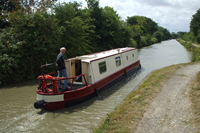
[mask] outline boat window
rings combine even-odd
[[[134,54],[132,54],[133,59],[134,58]]]
[[[128,60],[128,56],[126,56],[127,61]]]
[[[100,74],[101,74],[107,71],[106,64],[105,60],[104,62],[100,62],[99,65],[99,70]]]
[[[121,61],[120,57],[117,57],[115,58],[116,64],[117,67],[121,65]]]

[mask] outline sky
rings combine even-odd
[[[114,8],[114,9],[121,18],[122,20],[126,20],[128,16],[129,17],[138,15],[139,16],[144,16],[150,18],[161,26],[167,29],[171,32],[177,32],[181,31],[185,32],[189,32],[190,28],[189,29],[191,18],[192,20],[192,15],[194,15],[200,7],[200,0],[99,0],[99,4],[101,8],[102,7],[108,6]],[[76,1],[80,3],[81,1],[83,7],[87,7],[87,3],[83,0],[58,0],[62,3],[63,2],[67,2],[65,3]]]

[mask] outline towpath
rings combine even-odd
[[[200,45],[199,45],[192,43],[193,46],[200,47]]]
[[[153,101],[149,106],[144,115],[142,119],[139,123],[132,131],[134,133],[192,133],[197,132],[197,130],[194,126],[190,124],[192,119],[194,119],[194,112],[191,107],[192,106],[191,102],[189,98],[189,93],[190,87],[193,83],[195,79],[195,77],[200,70],[200,64],[198,63],[199,64],[188,65],[183,67],[176,71],[172,77],[166,82],[164,83],[162,88],[161,90]]]

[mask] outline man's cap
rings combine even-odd
[[[61,51],[62,50],[66,50],[65,47],[61,47],[60,50]]]

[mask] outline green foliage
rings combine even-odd
[[[165,28],[161,27],[158,27],[158,31],[164,34],[161,36],[163,36],[163,40],[167,40],[171,38],[172,38],[172,36],[169,31]]]
[[[22,11],[18,10],[18,11],[10,14],[8,19],[12,22],[12,27],[7,29],[2,30],[1,38],[2,42],[0,49],[0,61],[4,64],[0,70],[0,75],[2,75],[0,80],[2,84],[9,84],[21,81],[27,79],[32,79],[36,77],[40,74],[40,66],[46,63],[55,62],[56,57],[59,52],[59,48],[63,46],[67,48],[66,55],[67,58],[75,56],[82,54],[90,53],[89,36],[89,32],[93,31],[89,29],[92,27],[87,25],[87,15],[79,11],[77,3],[71,4],[70,2],[69,4],[59,5],[54,9],[58,8],[63,10],[55,10],[55,12],[59,14],[53,15],[46,13],[37,12],[32,15],[22,15]],[[46,72],[52,71],[56,71],[56,66],[45,68]],[[11,77],[12,74],[15,74],[15,76]],[[77,12],[73,13],[75,9]],[[71,15],[71,17],[68,16]]]
[[[149,35],[150,34],[151,35],[158,30],[158,26],[156,22],[149,18],[146,18],[146,27]]]
[[[27,79],[31,79],[40,74],[39,71],[39,67],[46,62],[52,62],[52,58],[56,59],[56,51],[59,47],[55,46],[59,38],[59,32],[57,26],[57,21],[49,16],[49,15],[37,12],[33,15],[18,15],[19,11],[12,14],[10,14],[10,19],[13,25],[12,27],[7,29],[3,30],[1,37],[1,40],[3,40],[1,48],[1,57],[4,57],[3,61],[7,60],[10,64],[8,65],[10,69],[4,68],[0,69],[1,73],[8,73],[2,75],[6,76],[11,77],[10,72],[16,75],[12,78],[16,78],[16,80],[10,81],[6,78],[0,79],[1,81],[5,80],[9,84],[13,82],[20,81]]]
[[[200,45],[200,32],[197,37],[197,43],[199,43]]]
[[[154,33],[153,32],[153,37],[155,37],[159,43],[160,42],[162,41],[164,36],[161,32],[157,31]]]
[[[147,42],[147,46],[152,45],[150,44],[155,44],[153,43],[152,42],[152,36],[148,34],[148,35],[145,36],[146,42]]]
[[[190,41],[194,43],[200,43],[200,8],[192,17],[192,19],[190,23],[190,32],[186,33],[188,32],[180,32],[178,33],[180,38],[184,39],[182,40]]]
[[[53,4],[54,0],[40,1],[33,1],[27,2],[22,0],[20,6],[18,1],[16,2],[17,10],[9,13],[9,15],[4,16],[4,20],[10,23],[10,26],[1,30],[0,41],[0,61],[1,65],[0,74],[0,84],[10,84],[22,81],[28,79],[33,79],[40,75],[40,66],[46,63],[56,62],[56,57],[59,52],[60,47],[66,47],[66,51],[65,58],[68,58],[104,50],[121,47],[132,47],[141,48],[162,40],[167,38],[168,34],[167,30],[161,27],[158,27],[156,22],[146,17],[138,16],[128,17],[127,22],[122,21],[116,11],[110,7],[99,7],[99,0],[86,0],[89,8],[82,9],[80,3],[74,2],[64,3],[55,5]],[[56,71],[56,66],[45,68],[45,72]],[[46,8],[51,8],[50,12],[47,12]],[[159,39],[155,32],[159,33],[160,37]],[[33,13],[30,7],[35,8]],[[151,37],[153,33],[155,33],[155,37]],[[36,4],[40,7],[36,9]],[[1,15],[1,22],[3,17]],[[0,10],[4,10],[1,7]]]
[[[198,38],[199,40],[199,34],[198,36],[194,36],[194,33],[193,32],[189,32],[184,34],[179,38],[181,38],[186,41],[190,41],[195,43],[199,43],[198,40],[199,42]]]
[[[151,45],[153,43],[160,42],[167,39],[171,38],[171,36],[170,32],[166,29],[162,27],[159,27],[156,22],[155,22],[151,19],[146,17],[140,16],[132,16],[127,18],[127,23],[129,23],[132,28],[133,33],[132,37],[137,43],[137,48],[141,48],[145,46]]]
[[[90,23],[95,26],[94,33],[93,33],[89,35],[93,38],[92,43],[93,41],[92,46],[95,47],[95,51],[102,51],[102,50],[114,48],[128,46],[128,45],[132,45],[132,41],[130,39],[132,35],[132,33],[131,29],[125,22],[121,21],[119,16],[113,8],[109,7],[100,8],[99,6],[99,2],[95,0],[89,0],[87,1],[90,13],[90,16],[92,20]]]
[[[7,20],[6,22],[6,17],[7,17],[9,12],[10,12],[16,8],[13,2],[9,0],[0,0],[0,29],[2,29],[6,27],[7,26],[9,26],[9,22]]]
[[[127,17],[127,23],[129,23],[131,25],[138,25],[137,18],[133,16],[134,17]]]
[[[156,21],[155,23],[152,19],[146,17],[140,16],[131,16],[133,17],[129,17],[128,16],[127,21],[130,25],[134,25],[137,26],[138,29],[141,35],[145,35],[148,34],[152,35],[156,30],[157,32],[157,28],[158,28]]]
[[[190,23],[190,31],[193,32],[195,37],[198,36],[199,32],[200,34],[200,8],[198,11],[197,9],[196,15],[195,13],[192,17],[192,19]]]
[[[158,41],[158,39],[154,37],[153,36],[151,40],[153,44],[157,43]]]
[[[147,46],[147,42],[145,36],[141,36],[141,44],[139,44],[143,47]]]
[[[123,45],[123,47],[127,46],[132,47],[137,47],[137,42],[132,38],[133,34],[133,32],[130,26],[125,22],[121,21],[120,34],[119,36],[121,45]]]
[[[187,33],[188,32],[181,32],[181,31],[176,34],[178,34],[178,38],[182,38],[183,35]]]
[[[195,46],[193,46],[191,42],[183,41],[179,39],[176,40],[178,41],[183,45],[185,46],[187,50],[191,51],[193,54],[193,56],[192,61],[195,62],[200,61],[200,48]]]
[[[93,32],[92,27],[93,29],[93,25],[90,25],[91,18],[90,20],[89,15],[89,13],[85,13],[81,10],[79,8],[80,6],[81,5],[75,2],[76,3],[63,3],[62,5],[60,4],[54,7],[55,13],[54,18],[57,20],[59,20],[58,23],[60,34],[59,46],[61,47],[63,46],[67,48],[67,49],[66,53],[67,57],[72,57],[84,54],[90,53],[90,50],[91,48],[89,44],[90,44],[89,34],[91,33],[92,34]]]
[[[108,7],[104,7],[104,10],[103,8],[102,13],[105,19],[106,20],[102,21],[102,26],[100,31],[101,43],[103,45],[100,45],[106,49],[109,49],[111,45],[112,48],[123,47],[123,44],[121,42],[121,36],[120,38],[121,32],[121,24],[118,14],[115,13],[117,12],[112,9],[114,8]]]
[[[129,47],[133,47],[137,48],[138,46],[137,47],[137,42],[133,39],[131,37],[130,41],[131,39],[131,43],[127,46]]]
[[[90,17],[92,20],[90,23],[90,24],[95,26],[94,29],[94,33],[90,33],[90,37],[92,38],[92,47],[95,47],[96,48],[95,52],[100,51],[101,51],[105,48],[100,46],[102,45],[102,42],[101,37],[102,31],[103,21],[105,21],[105,19],[102,12],[103,12],[103,9],[99,7],[99,1],[97,0],[86,0],[87,4],[89,9],[88,9],[90,13]]]
[[[145,36],[141,36],[141,44],[139,44],[143,47],[148,46],[152,44],[152,39],[151,35],[147,35]]]
[[[178,34],[177,34],[174,32],[172,32],[171,35],[172,38],[174,39],[178,38]]]

